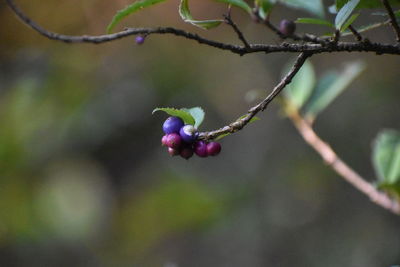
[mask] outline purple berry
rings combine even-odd
[[[175,156],[180,154],[180,151],[176,149],[169,147],[168,148],[168,152],[170,156]]]
[[[188,159],[192,157],[193,155],[193,149],[189,146],[187,146],[183,148],[182,149],[180,152],[180,156],[186,159]]]
[[[167,136],[169,135],[164,135],[161,140],[162,147],[163,146],[167,146]]]
[[[293,35],[296,29],[296,24],[292,21],[284,19],[284,20],[281,21],[279,26],[279,30],[282,34],[286,36],[290,36]]]
[[[166,134],[175,133],[179,133],[179,132],[183,125],[184,127],[184,123],[182,119],[178,117],[170,117],[164,122],[163,126],[163,130]]]
[[[199,156],[200,157],[206,157],[208,156],[207,149],[207,143],[204,141],[197,141],[194,146],[194,150],[195,154]]]
[[[211,156],[215,156],[219,154],[221,150],[221,145],[217,142],[209,142],[211,143],[207,144],[207,154]]]
[[[139,35],[135,37],[135,42],[139,45],[143,44],[145,40],[145,36]]]
[[[180,129],[179,133],[182,138],[184,142],[189,143],[189,144],[194,142],[196,140],[198,133],[197,135],[197,131],[195,127],[191,125],[185,125]]]
[[[180,135],[176,133],[170,133],[172,134],[168,134],[166,138],[166,144],[169,148],[178,149],[180,148],[182,143],[182,139]]]

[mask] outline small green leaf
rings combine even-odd
[[[258,7],[258,14],[264,21],[267,17],[268,12],[269,13],[272,8],[274,4],[269,0],[255,0],[255,6]]]
[[[206,29],[210,29],[218,26],[224,21],[220,20],[194,20],[190,12],[189,6],[188,4],[188,0],[181,0],[179,7],[179,13],[182,19],[186,22],[201,28]]]
[[[224,134],[223,134],[219,136],[215,139],[217,141],[233,133],[226,133]],[[260,120],[260,118],[255,116],[247,123],[249,124],[254,122]],[[236,120],[239,120],[245,117],[246,116],[248,115],[244,115],[240,117]]]
[[[166,1],[164,0],[138,0],[119,11],[117,13],[113,18],[109,25],[107,27],[107,33],[110,33],[115,26],[117,24],[124,18],[129,15],[146,7],[147,7]]]
[[[350,0],[341,8],[337,14],[335,19],[335,23],[336,29],[340,30],[344,24],[350,16],[353,11],[357,6],[359,4],[360,0]]]
[[[298,23],[309,24],[313,24],[322,25],[334,28],[335,26],[330,22],[326,20],[315,18],[299,18],[294,22]]]
[[[288,86],[284,89],[284,94],[289,101],[290,105],[294,106],[295,108],[300,109],[307,100],[311,94],[316,82],[315,74],[314,69],[312,64],[307,60]]]
[[[248,13],[251,13],[252,11],[251,7],[244,1],[242,0],[216,0],[214,1],[226,3],[231,5],[234,6],[238,7],[242,9]]]
[[[194,108],[186,109],[181,109],[187,112],[194,118],[195,122],[194,126],[198,129],[202,122],[203,122],[205,115],[205,113],[203,109],[199,107],[192,107]]]
[[[195,120],[191,114],[184,109],[166,108],[157,108],[153,110],[152,113],[153,114],[158,111],[162,111],[172,116],[180,117],[185,123],[186,124],[194,125],[195,124]]]
[[[342,32],[346,30],[357,18],[360,15],[357,13],[355,14],[353,14],[346,22],[341,28],[340,31]]]
[[[318,114],[324,110],[338,95],[346,89],[349,85],[365,68],[365,64],[361,62],[355,62],[346,66],[342,73],[330,72],[326,74],[322,77],[314,90],[311,95],[303,110],[304,116],[309,120],[314,120]]]
[[[393,130],[382,130],[378,135],[374,142],[373,147],[373,154],[372,160],[379,179],[381,183],[392,185],[400,182],[400,132]]]
[[[276,2],[278,2],[290,7],[305,10],[320,17],[324,17],[324,7],[321,0],[280,0]]]

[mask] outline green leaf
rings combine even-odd
[[[140,1],[136,1],[130,5],[119,11],[117,13],[113,18],[109,25],[107,27],[107,32],[110,33],[115,26],[117,24],[124,18],[129,15],[146,7],[147,7],[166,1],[164,0],[138,0]]]
[[[210,29],[218,26],[224,21],[220,20],[194,20],[190,12],[189,6],[188,4],[188,0],[181,0],[179,7],[179,13],[182,19],[186,22],[201,28],[206,29]]]
[[[357,18],[360,15],[357,13],[355,14],[353,14],[346,22],[341,28],[340,31],[342,32],[346,30]]]
[[[227,134],[223,134],[219,136],[215,139],[217,141],[233,133],[225,133]],[[255,116],[247,123],[249,124],[254,122],[260,120],[260,118]],[[247,115],[244,115],[240,117],[236,120],[239,120],[245,117]]]
[[[305,10],[320,17],[324,17],[324,7],[321,0],[278,0],[277,2],[281,3],[287,6],[294,8]]]
[[[332,71],[324,75],[320,80],[304,108],[303,112],[308,120],[314,120],[318,114],[324,110],[338,95],[346,89],[349,85],[365,68],[365,64],[361,62],[355,62],[350,64],[340,73],[332,72]]]
[[[192,107],[194,108],[186,109],[187,108],[181,109],[187,112],[194,118],[195,122],[194,126],[198,129],[202,122],[203,122],[205,115],[205,113],[203,109],[199,107]]]
[[[294,22],[298,23],[307,24],[313,24],[322,25],[334,28],[334,25],[330,22],[326,20],[315,18],[299,18]]]
[[[307,100],[311,94],[316,82],[315,74],[314,69],[312,64],[307,60],[293,79],[291,83],[287,87],[284,91],[284,95],[286,96],[289,101],[290,105],[294,106],[295,108],[300,109]]]
[[[359,4],[360,0],[350,0],[341,8],[337,14],[335,19],[335,23],[336,29],[340,30],[344,24],[350,16],[353,11],[357,6]]]
[[[244,1],[242,0],[216,0],[214,1],[226,3],[231,5],[234,6],[238,7],[242,9],[248,13],[251,13],[252,11],[251,7]]]
[[[195,120],[191,114],[184,109],[166,108],[157,108],[153,110],[152,113],[153,114],[158,111],[162,111],[172,116],[180,117],[185,123],[186,124],[194,125],[195,124]]]
[[[255,0],[254,2],[256,7],[258,7],[258,15],[264,20],[266,19],[267,15],[270,11],[272,9],[273,5],[272,1],[268,0]]]
[[[372,158],[374,167],[379,179],[381,183],[392,185],[400,182],[400,131],[390,130],[387,129],[380,132],[374,142],[373,147],[373,154]]]
[[[356,8],[358,9],[363,8],[379,8],[383,7],[381,0],[361,0],[359,4]],[[343,7],[348,1],[349,0],[336,0],[336,5],[337,9],[339,9]],[[392,6],[399,5],[400,3],[400,1],[398,0],[389,0],[389,2]]]

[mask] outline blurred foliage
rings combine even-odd
[[[252,55],[240,57],[201,46],[193,42],[169,36],[149,36],[143,46],[135,46],[133,38],[104,45],[70,45],[47,40],[21,24],[4,4],[0,6],[0,156],[0,266],[303,266],[389,266],[400,262],[399,219],[381,210],[339,179],[301,141],[289,123],[276,114],[276,105],[260,116],[262,120],[223,140],[224,151],[218,158],[185,160],[168,157],[160,147],[162,117],[150,115],[155,106],[191,107],[202,106],[208,115],[202,126],[204,130],[217,128],[237,118],[276,84],[288,59],[286,55]],[[318,130],[354,168],[372,179],[374,171],[370,163],[370,142],[382,128],[399,129],[398,80],[400,67],[396,57],[354,54],[334,54],[312,58],[316,83],[308,99],[318,98],[321,104],[303,110],[308,114],[318,115]],[[115,12],[133,2],[122,0],[109,2],[93,1],[42,1],[40,5],[32,1],[22,0],[17,3],[45,28],[68,34],[101,34]],[[212,38],[235,42],[235,35],[223,26],[207,32],[181,22],[177,12],[178,1],[170,1],[125,18],[126,25],[142,26],[173,25],[199,32]],[[274,42],[277,37],[250,21],[247,13],[233,11],[233,19],[253,42]],[[226,11],[226,4],[191,0],[190,7],[196,16],[216,18]],[[352,75],[342,63],[356,60],[362,56],[369,68],[336,99]],[[279,4],[274,8],[273,21],[308,15]],[[367,35],[371,40],[392,41],[393,32],[387,29]],[[298,24],[299,31],[321,31],[316,27]],[[244,98],[250,92],[256,92],[248,104]],[[328,22],[335,18],[328,14]]]

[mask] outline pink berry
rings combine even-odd
[[[193,149],[190,147],[184,147],[180,152],[181,157],[186,158],[184,159],[188,159],[192,157],[193,155]]]
[[[217,142],[209,142],[211,143],[207,144],[207,154],[211,156],[215,156],[219,154],[221,150],[221,145]]]
[[[195,154],[199,156],[200,157],[206,157],[208,156],[207,149],[207,143],[204,141],[197,141],[194,146],[194,150]]]
[[[180,148],[182,143],[182,139],[180,135],[176,133],[171,133],[166,136],[166,145],[171,148],[178,149]]]
[[[175,156],[180,154],[180,151],[176,149],[169,147],[168,148],[168,152],[170,155],[171,156]]]
[[[169,135],[164,135],[161,140],[162,147],[163,146],[167,146],[167,136]]]

